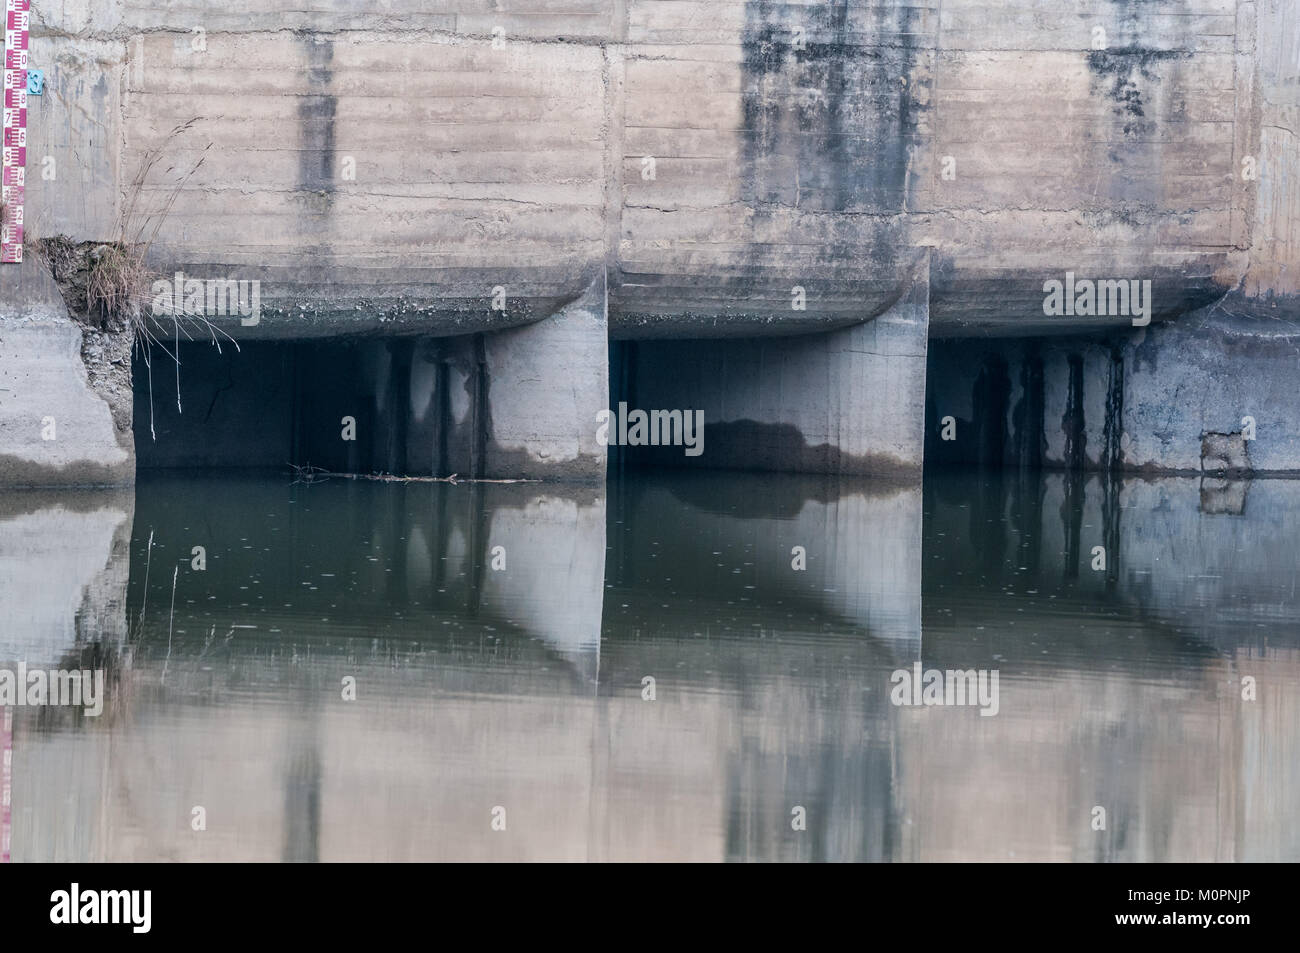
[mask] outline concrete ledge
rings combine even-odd
[[[134,480],[134,449],[129,427],[124,435],[116,428],[109,404],[90,387],[82,355],[82,330],[69,316],[57,287],[42,262],[28,261],[20,265],[0,265],[0,486],[58,486],[131,485]]]

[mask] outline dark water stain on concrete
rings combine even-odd
[[[1160,63],[1184,59],[1190,56],[1186,51],[1153,49],[1134,45],[1122,48],[1089,51],[1087,62],[1093,76],[1093,89],[1107,95],[1112,102],[1112,114],[1124,121],[1123,130],[1126,137],[1137,137],[1146,130],[1148,102],[1153,87],[1162,81],[1162,72],[1157,68]]]
[[[1041,470],[1046,443],[1044,426],[1045,406],[1045,388],[1043,360],[1040,351],[1040,342],[1032,340],[1026,343],[1026,353],[1021,360],[1020,373],[1020,396],[1012,412],[1011,452],[1015,463],[1021,470]]]
[[[1100,465],[1107,470],[1118,470],[1123,468],[1124,454],[1122,438],[1123,433],[1124,383],[1123,343],[1119,341],[1111,341],[1109,349],[1109,359],[1105,418],[1103,424],[1104,455]]]
[[[1087,465],[1087,437],[1084,406],[1084,375],[1083,356],[1078,353],[1071,353],[1068,357],[1069,377],[1066,406],[1061,423],[1061,429],[1065,436],[1065,466],[1071,470],[1082,471]]]
[[[1000,467],[1006,462],[1006,451],[1008,443],[1008,409],[1012,385],[1007,362],[1000,354],[989,354],[985,359],[974,384],[972,394],[974,417],[976,462],[981,466]]]
[[[907,244],[902,223],[894,218],[907,208],[911,156],[918,133],[918,87],[929,83],[928,71],[919,68],[922,53],[917,44],[919,10],[883,4],[864,4],[841,0],[811,5],[752,0],[746,4],[742,43],[741,200],[754,209],[756,221],[794,209],[815,213],[868,213],[879,217],[819,224],[819,263],[843,270],[848,262],[871,262],[876,271],[897,260],[898,250]]]
[[[333,77],[332,64],[334,48],[332,38],[315,35],[301,35],[299,39],[305,50],[307,61],[307,93],[301,97],[298,107],[300,149],[297,187],[302,191],[316,194],[309,204],[310,211],[318,215],[328,214],[332,207],[335,188],[335,124],[338,98],[331,92]]]
[[[789,5],[762,0],[748,2],[742,39],[743,179],[746,200],[758,205],[781,204],[819,211],[901,211],[918,116],[910,83],[919,57],[912,29],[918,10],[863,6],[843,0],[815,6]]]

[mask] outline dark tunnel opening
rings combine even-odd
[[[1108,337],[1050,337],[1042,338],[939,339],[928,342],[925,414],[925,464],[927,468],[979,467],[985,469],[1112,471],[1124,469],[1122,430],[1124,365],[1122,348]]]
[[[449,337],[363,337],[233,343],[185,342],[154,347],[147,362],[138,350],[133,366],[134,423],[139,468],[314,468],[338,473],[482,477],[492,430],[483,334]],[[976,467],[991,469],[1103,471],[1123,469],[1122,427],[1124,370],[1121,349],[1104,338],[930,340],[926,362],[924,464],[927,468]],[[800,377],[787,374],[749,381],[751,364],[761,372],[771,370],[755,341],[610,341],[608,373],[608,472],[667,467],[824,473],[828,460],[804,424],[817,416],[796,408],[811,401]],[[673,441],[632,445],[618,438],[621,418],[636,410],[671,415]],[[709,391],[722,368],[748,382],[743,393]],[[766,422],[744,419],[758,404],[768,411]],[[718,410],[738,412],[741,420],[718,421]],[[772,423],[789,407],[787,423]],[[692,439],[709,452],[692,453]]]
[[[156,345],[147,358],[137,349],[133,365],[134,425],[139,468],[263,468],[312,467],[334,472],[477,476],[483,467],[484,397],[480,335],[440,338],[346,338],[315,341],[257,341],[216,346],[209,342],[168,342],[166,351]]]

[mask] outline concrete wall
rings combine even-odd
[[[482,373],[486,376],[487,428],[483,474],[488,476],[534,478],[557,475],[594,480],[604,479],[607,456],[605,447],[598,443],[594,422],[608,395],[607,303],[604,276],[588,287],[582,297],[542,322],[485,336]]]
[[[119,485],[133,481],[135,461],[131,426],[129,350],[119,335],[97,333],[72,321],[48,269],[38,260],[0,267],[0,486]]]
[[[397,446],[433,473],[434,458],[476,474],[597,476],[601,465],[584,415],[599,405],[603,339],[808,337],[799,343],[691,346],[691,358],[643,367],[642,384],[658,406],[676,406],[691,376],[730,353],[732,368],[696,396],[716,423],[791,427],[812,453],[746,433],[717,462],[840,469],[827,455],[850,454],[854,471],[920,463],[915,420],[904,420],[920,380],[899,357],[853,361],[837,379],[817,349],[860,355],[856,340],[912,288],[918,261],[929,260],[929,331],[935,337],[1044,335],[1130,329],[1130,315],[1057,318],[1043,314],[1044,280],[1066,276],[1151,280],[1158,351],[1187,363],[1145,376],[1146,358],[1129,361],[1122,421],[1082,441],[1105,418],[1109,365],[1082,358],[1081,411],[1064,406],[1074,368],[1047,366],[1042,420],[1072,419],[1068,428],[1046,427],[1033,460],[1115,461],[1125,439],[1126,466],[1189,470],[1204,434],[1233,432],[1221,411],[1233,404],[1264,405],[1288,390],[1287,343],[1255,320],[1300,317],[1300,159],[1296,144],[1300,81],[1294,6],[1281,0],[1049,0],[1023,7],[978,0],[837,0],[826,5],[745,0],[580,0],[573,4],[395,0],[369,12],[332,0],[305,12],[286,0],[156,6],[137,0],[68,0],[36,6],[31,61],[48,72],[47,93],[31,100],[28,220],[34,232],[98,240],[156,234],[151,261],[165,273],[261,280],[263,319],[211,318],[239,340],[372,333],[462,340],[486,333],[478,346],[424,344],[410,359],[410,387],[481,391],[486,367],[496,403],[465,401],[449,438],[419,409],[375,423],[382,466],[398,462]],[[1226,339],[1271,340],[1216,359],[1213,338],[1162,337],[1158,324],[1212,304]],[[1281,414],[1253,468],[1292,470],[1300,437]],[[1176,430],[1158,419],[1180,384],[1209,369],[1216,402],[1178,396]],[[395,387],[388,344],[365,361],[370,399]],[[773,394],[755,377],[778,351],[800,389]],[[573,308],[600,319],[574,323]]]
[[[1238,59],[1238,75],[1256,77],[1254,124],[1239,123],[1238,154],[1255,155],[1259,165],[1258,187],[1252,189],[1242,182],[1243,206],[1234,213],[1234,235],[1248,230],[1251,251],[1250,266],[1243,287],[1249,296],[1264,298],[1269,313],[1295,317],[1295,295],[1300,289],[1300,147],[1300,8],[1290,0],[1260,0],[1253,4],[1242,4],[1240,22],[1248,28],[1253,15],[1256,37],[1252,57],[1248,47]]]
[[[593,266],[610,268],[610,330],[617,336],[749,335],[838,326],[883,312],[909,282],[912,250],[935,248],[934,329],[943,333],[1059,331],[1041,312],[1043,280],[1066,272],[1154,280],[1159,316],[1174,317],[1241,285],[1243,310],[1296,306],[1296,11],[1283,0],[1085,0],[1009,6],[978,0],[867,0],[809,4],[745,0],[582,0],[568,4],[398,0],[364,12],[335,1],[304,11],[288,1],[153,5],[136,0],[67,0],[36,5],[32,61],[48,72],[47,95],[32,102],[30,221],[40,230],[102,240],[151,149],[167,152],[145,181],[142,211],[164,204],[180,172],[204,160],[172,205],[155,247],[160,267],[265,279],[269,316],[238,334],[302,336],[384,326],[448,334],[525,323],[579,295]],[[808,311],[790,311],[790,286],[807,288]],[[45,154],[57,160],[57,184],[35,174]],[[487,307],[495,285],[511,293],[505,313]],[[1246,157],[1258,159],[1256,179],[1241,178]],[[192,118],[196,125],[174,139],[168,132]]]

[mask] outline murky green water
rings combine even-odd
[[[696,860],[1300,860],[1300,796],[1300,482],[1209,485],[1192,479],[1110,481],[965,473],[928,476],[923,488],[806,477],[640,473],[598,490],[536,485],[401,485],[341,480],[305,485],[280,476],[143,476],[135,493],[9,494],[0,497],[0,594],[7,619],[0,657],[49,666],[102,666],[108,671],[107,709],[96,719],[72,709],[12,707],[11,841],[13,860],[691,859]],[[997,715],[973,705],[894,705],[892,675],[921,668],[998,673]]]

